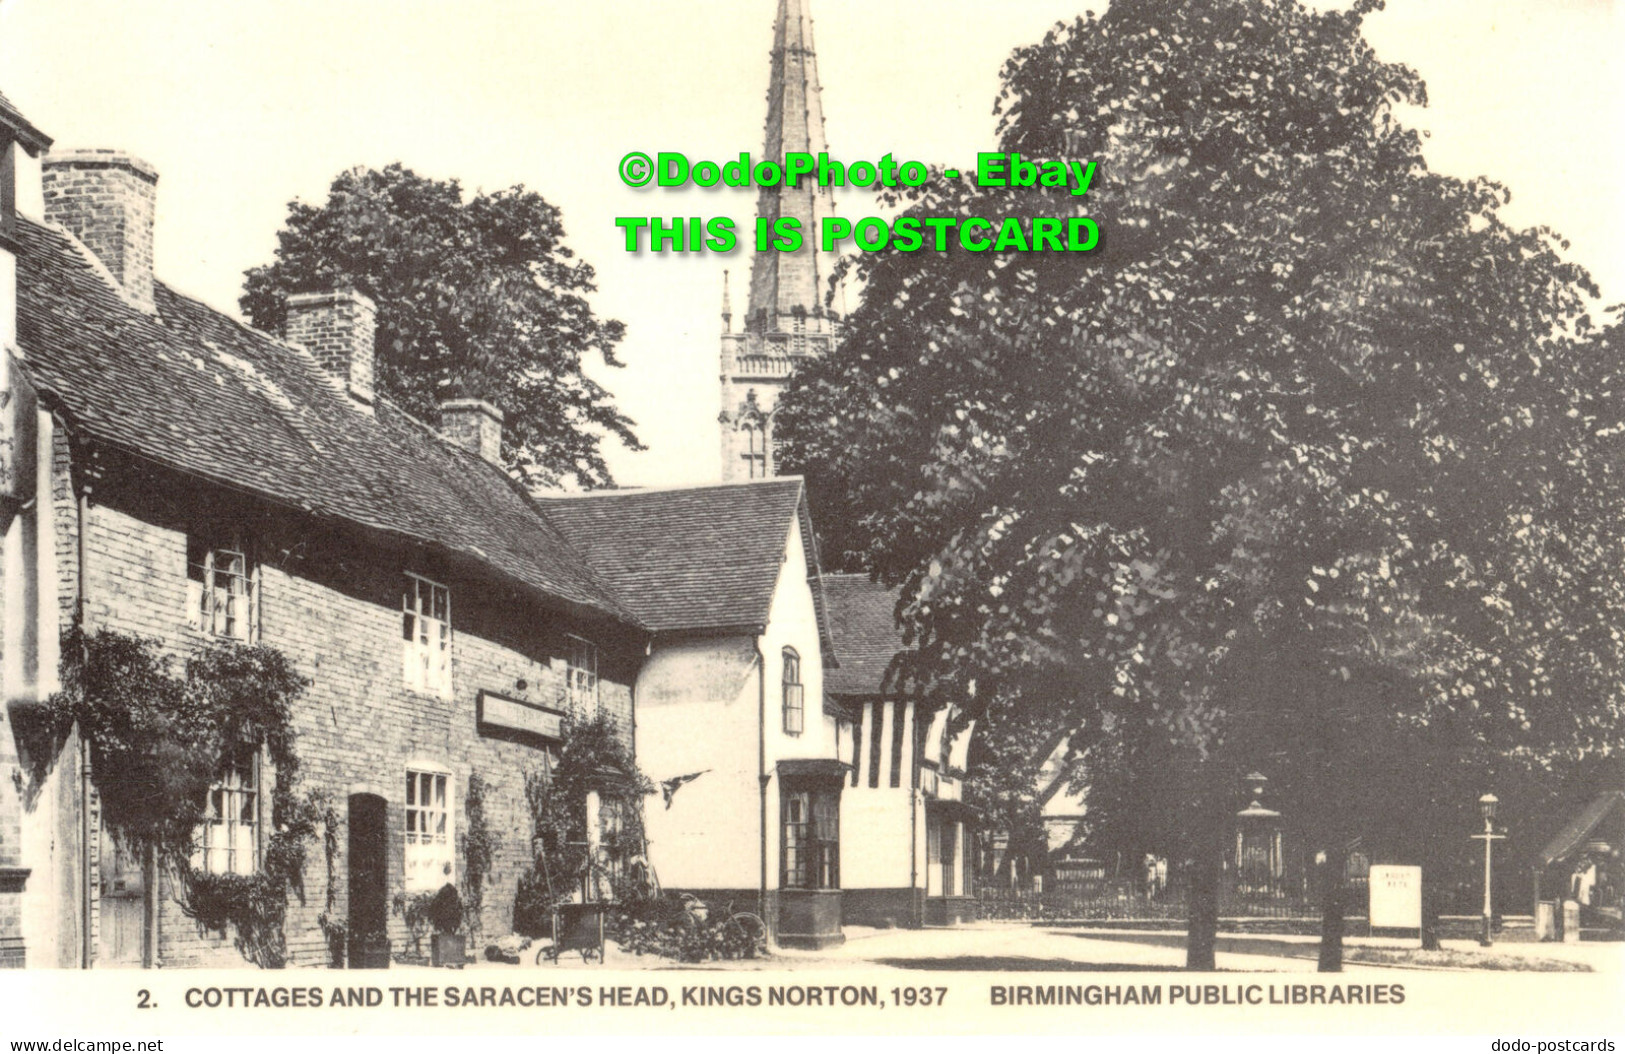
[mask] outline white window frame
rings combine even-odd
[[[252,875],[258,871],[262,860],[264,807],[262,750],[244,746],[240,751],[223,759],[221,772],[209,790],[204,818],[194,837],[194,847],[190,862],[193,869],[212,874]]]
[[[431,763],[411,762],[406,766],[403,803],[403,870],[405,890],[410,893],[435,892],[447,883],[455,883],[456,812],[455,777],[449,769]]]
[[[410,688],[448,698],[452,695],[452,611],[449,587],[407,571],[403,595],[403,681]],[[444,600],[437,613],[436,595]]]
[[[797,649],[786,647],[781,651],[781,677],[783,730],[786,735],[799,736],[805,731],[805,686],[801,679],[801,658]]]
[[[601,710],[601,694],[599,684],[598,659],[598,646],[586,638],[567,634],[565,662],[566,696],[569,710],[576,714],[596,715]]]
[[[259,638],[259,570],[247,546],[234,539],[228,545],[214,545],[209,541],[193,536],[188,539],[188,598],[191,625],[200,631],[211,636],[251,643]],[[201,560],[194,558],[194,549],[201,549]]]

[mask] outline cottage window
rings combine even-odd
[[[254,575],[245,547],[239,544],[228,547],[212,547],[194,537],[188,544],[189,593],[193,625],[204,633],[242,641],[251,641],[257,635],[256,598]]]
[[[583,714],[596,714],[599,706],[598,658],[596,645],[582,638],[567,636],[566,684],[569,707],[572,713]]]
[[[213,874],[253,874],[260,866],[259,817],[259,750],[245,745],[229,754],[222,764],[220,777],[209,790],[204,821],[194,838],[195,846],[191,862],[193,868]]]
[[[449,591],[447,587],[408,573],[403,598],[404,678],[409,687],[445,695],[451,693],[451,629]]]
[[[830,789],[785,789],[782,800],[781,887],[789,889],[839,889],[839,785]]]
[[[434,891],[453,880],[454,868],[450,776],[444,772],[410,769],[406,773],[405,825],[405,883],[407,890],[413,892]]]
[[[788,648],[783,650],[782,673],[783,713],[783,726],[786,734],[799,735],[804,731],[804,690],[801,681],[799,654],[792,649]]]

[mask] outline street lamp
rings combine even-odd
[[[1483,917],[1480,941],[1481,946],[1490,946],[1492,942],[1492,841],[1506,837],[1495,832],[1493,821],[1498,805],[1498,797],[1488,792],[1477,801],[1484,820],[1484,832],[1470,837],[1483,840],[1485,848]]]

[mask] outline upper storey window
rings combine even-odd
[[[190,604],[193,624],[203,632],[216,636],[247,642],[258,636],[255,576],[246,547],[240,544],[213,548],[207,543],[192,537],[188,544],[188,564]]]
[[[448,696],[451,692],[451,632],[449,588],[413,574],[407,574],[403,596],[404,680],[408,687]]]

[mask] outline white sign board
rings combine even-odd
[[[1422,868],[1413,866],[1373,865],[1369,871],[1369,925],[1374,928],[1420,929],[1422,924]]]
[[[564,715],[560,712],[487,692],[481,692],[479,699],[480,708],[479,720],[483,725],[524,733],[555,740],[562,739],[561,724]]]

